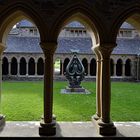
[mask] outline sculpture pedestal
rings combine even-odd
[[[67,86],[65,89],[61,89],[61,93],[68,94],[90,94],[90,92],[86,89],[82,87],[71,88]]]

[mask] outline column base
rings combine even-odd
[[[5,125],[5,115],[4,117],[1,113],[0,116],[0,129],[2,129]]]
[[[95,119],[96,121],[100,119],[100,118],[97,113],[92,116],[92,120]]]
[[[100,120],[95,120],[92,116],[92,122],[96,125],[98,132],[100,135],[109,136],[116,135],[116,128],[112,122],[108,123],[105,123]]]
[[[56,121],[54,118],[51,123],[45,123],[44,120],[41,120],[39,130],[39,135],[42,136],[52,136],[56,134]]]

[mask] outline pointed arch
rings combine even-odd
[[[17,60],[14,56],[11,60],[11,75],[17,75],[17,69],[18,63],[17,65]]]
[[[28,74],[31,75],[35,75],[35,60],[32,58],[30,58],[28,64]]]
[[[43,75],[44,73],[44,63],[43,58],[39,58],[37,64],[37,74],[39,75]]]
[[[3,57],[2,62],[2,75],[8,75],[9,73],[9,65],[7,57]]]
[[[111,30],[111,34],[112,40],[116,41],[118,32],[121,26],[124,22],[128,22],[130,24],[134,27],[140,32],[140,4],[135,4],[128,6],[128,7],[120,12],[118,11],[119,14],[117,14],[116,18],[112,24]]]
[[[43,31],[44,32],[42,28],[43,26],[45,29],[45,26],[43,22],[42,21],[41,17],[37,12],[37,11],[30,6],[26,4],[23,2],[17,2],[15,3],[8,6],[10,7],[6,7],[2,13],[0,20],[0,41],[5,44],[6,44],[6,41],[8,34],[14,25],[18,22],[24,19],[25,19],[31,22],[36,25],[39,31],[41,40],[44,40],[45,39],[44,35]]]
[[[54,31],[52,32],[54,32],[53,36],[57,39],[60,32],[62,28],[68,24],[69,23],[73,21],[77,21],[84,25],[87,29],[87,30],[89,33],[92,39],[93,46],[94,46],[100,43],[103,39],[103,33],[104,35],[103,31],[102,33],[103,25],[99,23],[101,23],[100,19],[101,20],[94,12],[93,10],[92,13],[85,9],[90,9],[86,7],[85,6],[87,5],[82,5],[78,4],[78,5],[73,6],[75,7],[70,7],[64,11],[63,12],[59,18],[59,19],[56,20],[56,23],[54,27]]]
[[[20,60],[20,75],[26,75],[26,61],[24,57],[23,56]]]
[[[122,76],[122,66],[123,64],[122,59],[118,59],[117,61],[116,68],[116,75],[118,76]]]
[[[90,75],[92,76],[96,76],[96,60],[93,58],[90,63]]]
[[[131,60],[129,59],[127,59],[125,65],[125,76],[131,76]]]

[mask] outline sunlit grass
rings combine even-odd
[[[2,113],[6,115],[7,120],[26,121],[40,120],[40,118],[43,113],[43,82],[3,82],[2,95]],[[95,96],[96,87],[95,82],[83,82],[82,85],[92,93],[87,95],[75,94],[61,94],[60,91],[67,86],[67,82],[54,82],[54,99],[53,112],[56,116],[58,121],[89,121],[91,120],[91,116],[96,112],[96,94]],[[139,94],[140,88],[139,83],[133,83],[113,82],[112,85],[112,93],[111,112],[111,116],[113,121],[140,121],[140,92]]]

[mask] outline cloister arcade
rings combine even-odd
[[[6,54],[6,56],[3,55],[2,62],[2,75],[5,76],[14,76],[18,77],[22,76],[26,77],[27,76],[42,76],[43,78],[44,72],[44,60],[43,56],[41,57],[30,57],[28,58],[24,56],[23,57],[21,53],[21,57],[19,58],[12,56],[8,58]],[[111,58],[110,61],[110,73],[112,77],[127,77],[132,78],[131,69],[131,60],[128,56],[124,59],[119,56],[118,59],[115,60]],[[81,61],[85,69],[86,77],[95,77],[96,75],[96,57],[92,58],[90,55],[91,59],[80,56]],[[60,76],[64,78],[65,79],[64,73],[67,65],[70,60],[69,56],[65,58],[63,58],[59,57],[60,61],[60,68],[59,73],[55,74],[55,70],[54,72],[54,76]],[[54,59],[54,64],[57,57],[55,54]]]
[[[119,76],[127,75],[131,75],[131,62],[129,58],[125,59],[119,58],[111,61],[111,68],[110,67],[110,60],[113,49],[117,46],[116,41],[118,31],[123,22],[126,21],[131,24],[139,30],[140,28],[140,0],[132,0],[128,1],[120,0],[81,0],[77,1],[67,0],[68,1],[60,0],[27,0],[29,1],[21,0],[2,0],[0,3],[0,50],[1,58],[0,65],[2,69],[2,58],[3,60],[3,74],[27,74],[31,75],[43,73],[42,69],[39,70],[40,63],[44,62],[44,112],[42,119],[40,123],[39,132],[40,135],[56,135],[56,119],[53,115],[53,75],[54,71],[53,67],[54,63],[54,56],[57,46],[57,39],[60,32],[63,27],[70,22],[76,20],[82,23],[87,29],[91,36],[92,40],[92,49],[96,56],[96,113],[92,116],[92,120],[97,127],[99,134],[104,135],[116,135],[116,128],[110,117],[111,94],[111,90],[110,69],[111,69],[111,74]],[[3,57],[3,52],[6,48],[6,40],[9,32],[14,25],[22,19],[26,19],[30,21],[36,25],[39,31],[40,35],[40,47],[42,48],[44,55],[44,59],[39,60],[34,58],[25,59],[22,55],[21,59],[13,57],[9,58]],[[83,58],[83,65],[95,65],[95,59],[87,60]],[[90,72],[88,71],[88,74],[95,75],[95,68],[94,71],[92,66],[88,66],[88,70],[90,69]],[[24,68],[20,70],[20,63],[24,63]],[[65,63],[68,63],[69,59],[64,59],[64,67],[66,66]],[[129,71],[125,71],[125,67],[129,67]],[[2,71],[1,69],[0,74],[1,78],[2,79]],[[2,83],[1,79],[0,85]]]

